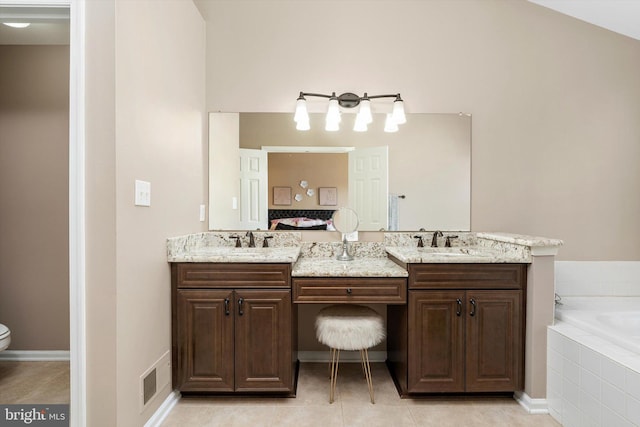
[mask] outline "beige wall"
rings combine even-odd
[[[561,238],[565,241],[559,260],[640,260],[640,242],[632,236],[640,235],[640,167],[640,120],[640,41],[630,39],[522,0],[400,1],[396,0],[328,2],[310,1],[283,1],[241,2],[227,1],[207,2],[207,107],[208,111],[293,112],[298,91],[323,92],[402,93],[408,112],[472,112],[472,231],[497,230]],[[357,37],[345,30],[345,23],[368,23]]]
[[[205,201],[206,165],[204,83],[205,33],[204,23],[193,3],[180,0],[158,2],[148,1],[107,0],[99,2],[87,2],[87,238],[87,398],[88,426],[139,426],[144,424],[171,391],[169,387],[159,390],[157,399],[141,413],[139,405],[139,377],[158,359],[171,348],[170,325],[170,272],[166,257],[166,237],[205,230],[204,223],[198,221],[199,205]],[[134,179],[151,181],[151,207],[134,207]]]
[[[116,309],[116,262],[115,167],[116,161],[115,134],[115,1],[86,2],[86,57],[85,138],[86,142],[85,171],[86,272],[85,276],[86,286],[86,376],[87,426],[115,426],[117,414],[116,391],[118,374],[116,352],[117,348]]]
[[[69,110],[69,46],[28,46],[0,45],[0,177],[0,283],[0,323],[6,324],[12,332],[11,350],[69,350],[68,166]]]
[[[348,199],[348,157],[346,153],[269,153],[268,158],[269,172],[268,176],[269,190],[269,209],[322,209],[333,210],[338,206],[319,206],[318,187],[337,187],[338,205],[345,205]],[[290,206],[273,204],[273,186],[291,187],[292,199]],[[303,188],[299,185],[302,180],[307,180],[308,188]],[[307,189],[314,189],[314,195],[309,197],[306,193]],[[299,202],[293,199],[296,194],[300,194],[303,199]]]

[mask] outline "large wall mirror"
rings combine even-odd
[[[353,132],[354,114],[344,114],[340,130],[335,132],[324,131],[324,114],[311,114],[311,131],[296,131],[292,113],[209,113],[209,229],[216,230],[270,229],[272,225],[267,215],[277,212],[282,219],[289,213],[298,217],[306,212],[313,212],[320,216],[327,210],[327,218],[339,207],[352,207],[364,220],[359,227],[360,231],[397,230],[470,230],[471,164],[471,116],[463,114],[408,114],[406,123],[395,133],[384,133],[384,114],[376,115],[367,132]],[[385,173],[368,187],[352,176],[360,163],[368,162],[370,152],[376,153]],[[384,194],[371,201],[370,193],[380,193]],[[357,157],[356,153],[367,153],[365,157]]]

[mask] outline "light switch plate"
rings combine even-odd
[[[202,222],[204,222],[206,218],[206,206],[203,204],[200,205],[199,216],[199,220]]]
[[[139,180],[135,180],[135,199],[134,204],[137,206],[151,206],[151,186],[150,182],[143,181]]]

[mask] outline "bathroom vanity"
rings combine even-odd
[[[525,349],[527,306],[527,270],[531,262],[531,247],[521,244],[532,242],[517,236],[502,235],[495,240],[480,233],[467,233],[454,248],[416,248],[415,233],[386,233],[384,242],[357,242],[353,244],[353,261],[339,261],[335,259],[340,250],[340,242],[302,242],[299,232],[278,232],[272,248],[234,248],[232,239],[222,233],[213,232],[168,239],[168,256],[172,273],[172,316],[173,387],[183,393],[226,393],[295,395],[297,356],[298,308],[303,304],[358,303],[387,305],[387,364],[401,395],[407,397],[437,393],[516,392],[525,388]],[[257,244],[265,235],[274,233],[256,232]],[[559,245],[558,241],[548,241],[549,245]]]

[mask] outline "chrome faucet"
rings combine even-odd
[[[433,239],[432,237],[431,247],[438,247],[438,242],[437,238],[439,237],[443,237],[443,233],[442,232],[438,230],[433,233]]]
[[[255,246],[255,240],[254,235],[252,231],[248,231],[246,234],[247,237],[249,237],[249,246],[247,247],[254,248]]]

